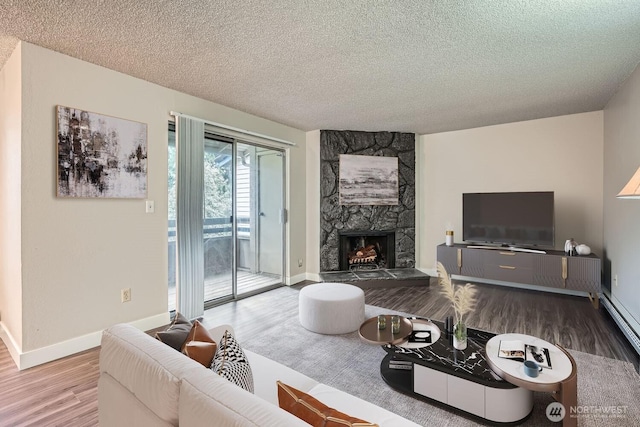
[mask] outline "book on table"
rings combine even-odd
[[[530,360],[535,362],[540,366],[544,368],[551,369],[551,363],[549,350],[546,348],[526,344],[522,341],[518,340],[502,340],[500,343],[498,356],[502,358],[510,359],[524,362],[526,360]]]
[[[413,363],[410,361],[400,358],[396,356],[392,356],[389,362],[389,368],[393,369],[406,370],[412,370],[413,368]]]

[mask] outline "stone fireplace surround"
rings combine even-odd
[[[377,231],[384,232],[395,231],[394,263],[396,268],[409,268],[415,266],[415,134],[395,132],[371,132],[323,130],[320,134],[320,272],[340,271],[340,233],[359,231]],[[398,157],[399,171],[399,205],[389,206],[340,206],[339,201],[339,154]]]

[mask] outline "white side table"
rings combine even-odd
[[[510,383],[529,390],[556,393],[554,397],[565,406],[565,416],[563,420],[563,426],[577,426],[577,419],[569,416],[570,406],[577,406],[577,370],[575,361],[568,352],[560,347],[539,338],[522,334],[501,334],[490,339],[486,345],[487,362],[493,371]],[[508,341],[513,340],[519,340],[527,344],[548,349],[551,363],[551,369],[543,369],[536,378],[525,375],[523,362],[499,357],[499,347],[502,340]]]

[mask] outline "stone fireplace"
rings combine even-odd
[[[395,232],[359,231],[351,232],[339,232],[340,241],[339,252],[339,268],[341,271],[352,270],[355,268],[395,268]]]
[[[320,136],[320,271],[325,272],[349,270],[348,252],[361,252],[357,259],[364,264],[375,264],[380,268],[406,268],[415,266],[415,135],[410,133],[388,132],[366,132],[322,130]],[[339,190],[339,160],[341,154],[398,157],[398,205],[340,205]]]

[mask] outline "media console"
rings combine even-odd
[[[547,288],[565,289],[583,292],[587,293],[595,308],[598,308],[599,298],[601,291],[601,260],[594,254],[586,256],[568,256],[564,252],[552,250],[541,253],[525,252],[507,248],[470,246],[459,244],[452,246],[442,244],[437,247],[437,260],[442,263],[450,274],[465,276],[473,278],[531,285]]]

